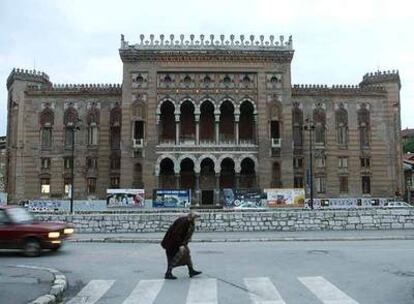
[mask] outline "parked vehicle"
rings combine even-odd
[[[384,204],[384,207],[389,208],[401,208],[412,207],[411,205],[403,201],[391,201]]]
[[[23,208],[15,206],[0,206],[0,249],[21,249],[26,256],[39,256],[43,249],[49,249],[56,252],[62,246],[63,242],[66,238],[74,233],[74,228],[72,225],[64,223],[48,222],[42,222],[35,220],[31,213]]]
[[[266,208],[259,206],[257,206],[255,202],[244,202],[234,207],[233,209],[238,210],[244,210],[248,209],[259,210],[265,210]]]

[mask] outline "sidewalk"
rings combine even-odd
[[[48,304],[59,303],[67,284],[66,277],[54,269],[39,267],[20,265],[0,265],[0,299],[2,304]]]
[[[276,231],[264,232],[195,232],[191,242],[259,242],[282,241],[358,241],[381,240],[414,240],[414,229],[404,230],[369,230],[347,231],[309,231],[287,232]],[[118,243],[159,243],[162,239],[165,233],[163,232],[155,233],[108,233],[90,234],[88,233],[76,234],[67,240],[70,242],[95,242]]]

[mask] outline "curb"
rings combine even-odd
[[[286,237],[264,238],[231,238],[209,239],[196,239],[192,240],[192,243],[215,243],[226,242],[230,243],[237,242],[285,242],[300,241],[304,242],[319,241],[367,241],[390,240],[414,240],[414,236],[382,236],[380,237],[335,237],[331,238],[313,237]],[[150,238],[118,238],[108,237],[98,238],[94,238],[76,239],[71,239],[67,240],[68,242],[79,243],[155,243],[159,244],[162,239]]]
[[[49,272],[53,275],[54,279],[50,290],[48,294],[43,295],[32,301],[27,304],[53,304],[60,303],[63,297],[63,295],[68,286],[66,276],[59,271],[55,269],[50,268],[33,266],[21,265],[10,265],[9,267],[23,268],[30,269],[45,271]]]

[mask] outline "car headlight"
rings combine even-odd
[[[59,238],[60,236],[60,232],[49,232],[48,235],[49,238]]]
[[[64,234],[73,234],[74,233],[74,229],[72,228],[65,228],[64,230]]]

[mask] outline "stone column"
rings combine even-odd
[[[237,113],[235,116],[235,145],[239,145],[239,117],[240,117]]]
[[[235,185],[237,189],[240,187],[240,173],[235,173]]]
[[[199,135],[200,131],[199,129],[200,125],[199,127],[200,120],[199,122],[200,118],[200,114],[195,114],[196,130],[196,137],[195,141],[196,145],[199,145],[200,141],[200,133]]]
[[[201,194],[200,187],[200,173],[196,173],[195,176],[196,174],[195,192],[196,190],[196,206],[199,206],[200,205],[201,197],[200,192]]]
[[[215,204],[218,205],[219,205],[220,186],[220,173],[216,173],[215,175],[216,179],[215,192]]]
[[[215,114],[215,141],[218,146],[220,142],[219,137],[219,128],[220,116],[219,114]]]
[[[180,143],[180,115],[178,114],[175,115],[176,129],[176,145],[179,145]]]
[[[176,189],[180,189],[180,174],[178,173],[175,174],[176,185]]]

